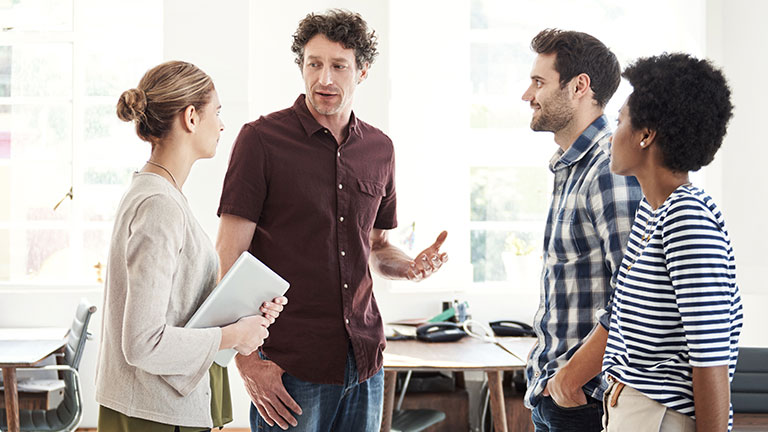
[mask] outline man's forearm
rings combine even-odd
[[[219,280],[225,275],[243,251],[247,250],[253,237],[256,227],[256,223],[243,218],[225,213],[221,215],[218,233],[216,243],[216,250],[219,257]]]
[[[385,245],[372,248],[370,261],[372,269],[382,276],[388,279],[407,279],[407,273],[412,262],[411,258],[398,248],[390,244]]]

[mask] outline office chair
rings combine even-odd
[[[444,420],[446,417],[445,413],[441,411],[428,409],[401,410],[403,400],[413,371],[408,371],[400,395],[397,406],[393,412],[392,417],[391,432],[419,432],[431,426]]]
[[[58,407],[50,410],[20,410],[19,414],[20,422],[20,430],[25,431],[74,431],[80,423],[82,416],[82,402],[78,369],[83,353],[86,340],[89,336],[87,329],[91,317],[96,310],[95,306],[83,298],[78,306],[68,334],[63,356],[65,364],[43,366],[36,368],[21,368],[17,370],[34,371],[54,370],[59,372],[65,384],[64,397]],[[5,409],[0,409],[0,429],[7,430],[7,421]]]
[[[739,348],[738,360],[731,386],[731,399],[734,413],[768,413],[768,348]]]

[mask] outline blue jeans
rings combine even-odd
[[[536,432],[598,432],[602,431],[602,421],[603,409],[602,402],[589,396],[586,396],[588,404],[570,408],[562,408],[555,403],[552,398],[547,396],[539,398],[539,403],[535,406],[532,412],[532,420],[534,424]]]
[[[288,430],[296,432],[344,432],[379,431],[381,423],[383,404],[384,374],[382,370],[362,383],[358,383],[358,375],[353,350],[349,348],[345,372],[345,381],[343,385],[325,384],[318,384],[302,381],[286,373],[281,377],[286,390],[302,409],[302,415],[295,415],[299,425]],[[254,404],[250,406],[250,422],[252,432],[273,431],[283,431],[278,425],[269,426],[260,415]]]

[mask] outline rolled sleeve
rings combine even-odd
[[[598,237],[606,269],[610,274],[611,295],[607,296],[605,305],[596,311],[596,317],[600,324],[607,330],[610,325],[610,317],[613,298],[613,289],[615,289],[620,266],[624,256],[632,225],[642,194],[637,180],[633,177],[625,177],[610,173],[610,161],[602,161],[601,172],[592,180],[588,202],[588,211]]]

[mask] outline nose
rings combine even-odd
[[[522,95],[522,100],[527,102],[531,102],[533,99],[531,88],[529,87]]]
[[[333,83],[332,75],[332,71],[330,66],[323,66],[323,68],[321,72],[320,80],[320,84],[323,85],[329,85]]]

